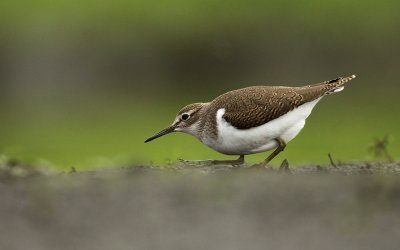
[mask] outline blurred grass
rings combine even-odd
[[[53,165],[64,170],[71,167],[85,168],[151,162],[165,164],[180,158],[188,159],[227,158],[203,145],[194,138],[183,134],[170,135],[148,144],[143,143],[144,139],[171,123],[177,111],[187,103],[210,100],[225,91],[262,82],[278,84],[290,83],[297,85],[325,80],[347,74],[357,74],[358,78],[343,92],[326,98],[317,106],[307,122],[305,128],[273,164],[287,157],[292,164],[328,162],[327,152],[331,153],[335,160],[372,160],[366,149],[374,139],[389,135],[392,140],[389,149],[397,160],[400,134],[398,129],[400,106],[397,100],[398,81],[400,2],[391,0],[377,2],[336,0],[330,1],[243,1],[183,0],[163,1],[126,0],[108,1],[46,0],[28,1],[0,1],[0,80],[0,87],[6,86],[0,93],[0,155],[32,163]],[[257,162],[265,157],[266,153],[247,157],[252,162]]]
[[[73,38],[72,34],[78,35],[83,30],[88,30],[92,33],[110,34],[101,38],[118,44],[126,42],[128,38],[147,37],[147,42],[154,43],[167,40],[172,43],[190,39],[195,40],[224,33],[240,37],[248,32],[256,31],[260,28],[268,28],[267,32],[277,33],[282,41],[305,33],[312,34],[319,40],[329,43],[335,43],[338,36],[354,36],[368,44],[372,44],[377,42],[384,43],[382,37],[399,37],[392,30],[397,29],[400,19],[398,12],[400,5],[398,1],[388,0],[378,2],[366,1],[354,1],[334,0],[321,2],[316,0],[296,1],[281,1],[277,0],[269,1],[237,1],[191,0],[187,1],[177,0],[165,2],[157,0],[147,1],[141,0],[93,1],[62,0],[54,1],[43,0],[31,1],[17,0],[13,1],[1,1],[0,7],[3,11],[0,17],[0,27],[13,31],[27,29],[31,32],[28,36],[32,39],[42,39],[50,34],[55,30],[66,39]],[[114,39],[122,36],[126,39]],[[31,36],[36,33],[41,35]],[[286,32],[290,28],[290,33]]]
[[[116,97],[99,98],[102,102],[91,100],[77,99],[65,109],[65,104],[54,102],[50,112],[42,105],[36,106],[42,110],[33,112],[34,116],[29,117],[25,114],[18,115],[12,112],[5,113],[2,129],[8,133],[0,133],[0,147],[4,155],[27,162],[53,165],[66,170],[72,166],[82,169],[136,163],[147,163],[151,162],[162,164],[173,162],[178,158],[191,159],[222,159],[233,158],[215,152],[202,144],[193,137],[178,133],[166,136],[147,144],[143,143],[144,139],[170,124],[178,110],[191,101],[209,100],[206,98],[185,96],[180,99],[166,94],[163,98],[153,99],[144,97],[135,99]],[[395,97],[384,97],[377,91],[363,89],[361,76],[350,84],[343,92],[327,97],[317,105],[300,135],[290,143],[286,150],[272,163],[276,165],[286,157],[291,164],[312,163],[328,163],[327,153],[331,153],[335,160],[345,161],[374,159],[367,149],[374,139],[382,137],[387,134],[396,139],[400,138],[400,133],[397,127],[400,121],[394,114],[400,111]],[[260,161],[269,153],[262,153],[247,157],[250,162]],[[393,140],[389,149],[398,160],[396,149],[400,146],[398,141]],[[212,95],[215,91],[210,89],[208,95]],[[57,104],[64,108],[57,109]],[[389,111],[387,107],[394,107]]]

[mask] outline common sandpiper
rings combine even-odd
[[[181,109],[176,116],[171,126],[148,138],[145,142],[149,142],[157,138],[172,132],[183,132],[194,136],[211,148],[226,155],[239,155],[238,160],[211,161],[215,164],[226,164],[239,165],[244,163],[244,155],[254,154],[275,149],[259,166],[265,167],[273,158],[283,151],[287,143],[297,136],[305,124],[306,119],[314,107],[324,96],[344,90],[344,84],[356,77],[352,75],[301,87],[273,86],[254,86],[230,91],[219,96],[210,102],[189,104]]]

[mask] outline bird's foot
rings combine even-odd
[[[289,167],[289,163],[288,163],[287,159],[284,159],[279,168],[279,172],[291,173],[291,171]]]
[[[203,166],[223,165],[230,165],[235,166],[233,167],[239,166],[244,164],[244,156],[240,156],[238,159],[234,160],[190,160],[178,159],[180,162],[186,165]]]
[[[208,166],[213,165],[213,160],[186,160],[179,158],[178,157],[178,161],[181,163],[186,164],[184,165],[199,166]]]

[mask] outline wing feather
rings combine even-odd
[[[309,86],[299,88],[293,87],[282,87],[260,86],[255,86],[229,92],[215,99],[212,104],[218,107],[225,107],[225,113],[222,117],[233,126],[239,129],[248,129],[262,125],[283,115],[305,103],[316,99],[325,93],[321,87]],[[304,91],[304,88],[308,88],[309,91]]]

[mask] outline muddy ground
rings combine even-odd
[[[155,166],[136,166],[89,172],[53,173],[15,163],[0,166],[0,250],[27,249],[33,250],[60,249],[165,249],[170,250],[185,249],[310,249],[399,249],[400,241],[400,164],[366,163],[338,165],[295,167],[269,170],[261,169],[233,168],[229,166],[190,166],[179,164],[160,168]]]

